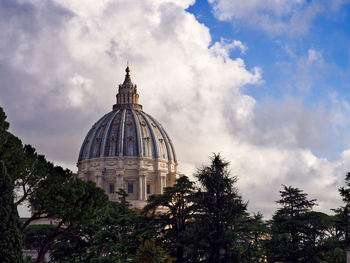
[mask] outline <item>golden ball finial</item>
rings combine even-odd
[[[127,65],[127,68],[125,70],[128,74],[130,71],[130,69]]]

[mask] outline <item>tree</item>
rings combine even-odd
[[[117,192],[120,197],[120,202],[110,202],[108,210],[106,214],[99,223],[100,227],[94,236],[94,242],[91,250],[94,251],[94,258],[100,258],[104,260],[103,262],[127,262],[135,252],[137,248],[138,232],[137,234],[139,219],[135,210],[131,209],[130,203],[126,201],[127,193],[121,189]]]
[[[319,262],[321,263],[326,263],[330,262],[335,263],[345,263],[346,261],[346,255],[344,250],[338,247],[333,248],[335,249],[328,251],[324,251],[326,252],[322,254],[323,258],[324,259]]]
[[[313,262],[318,262],[323,259],[325,254],[327,253],[330,255],[336,246],[340,245],[338,237],[335,235],[333,235],[333,230],[335,223],[336,218],[321,212],[312,211],[304,213],[303,218],[305,223],[304,244],[305,248],[307,248],[304,253],[310,260],[313,259]]]
[[[94,224],[84,225],[77,225],[72,227],[57,238],[51,247],[51,258],[54,262],[75,263],[83,263],[90,262],[91,252],[91,248],[93,244],[94,240],[94,234],[99,230],[98,221],[99,216]],[[103,209],[99,212],[103,215]]]
[[[46,161],[45,157],[36,153],[34,148],[29,145],[23,146],[21,140],[9,132],[8,133],[9,124],[6,120],[6,116],[2,108],[0,106],[0,160],[3,161],[9,175],[15,187],[15,194],[16,200],[15,205],[17,206],[28,200],[31,195],[35,194],[39,187],[45,185],[41,182],[46,179],[50,174],[50,172],[53,168],[52,164]],[[36,219],[31,219],[23,225],[23,229],[32,221]]]
[[[316,200],[308,200],[306,193],[299,189],[291,186],[287,186],[283,185],[283,190],[280,191],[281,199],[276,202],[282,206],[282,207],[277,210],[273,216],[272,220],[270,221],[271,233],[271,239],[265,244],[268,251],[268,261],[297,262],[314,262],[314,258],[310,258],[313,253],[309,253],[312,249],[313,244],[310,243],[307,237],[309,231],[310,235],[310,227],[308,224],[310,221],[308,217],[311,210],[314,205]]]
[[[41,156],[36,156],[36,154],[32,157],[35,158],[34,166],[38,166],[33,170],[26,173],[25,177],[17,180],[25,180],[22,186],[23,194],[19,199],[17,205],[24,201],[28,201],[31,209],[31,217],[26,220],[22,226],[22,231],[34,221],[47,218],[54,218],[55,211],[63,207],[57,207],[61,204],[55,199],[60,197],[59,191],[63,192],[65,188],[63,186],[69,187],[69,184],[73,183],[74,178],[72,174],[68,169],[64,170],[61,166],[55,166],[51,163],[47,162],[45,158]]]
[[[4,165],[3,161],[0,161],[0,257],[3,263],[18,263],[22,262],[22,236],[19,227],[20,224],[17,209],[14,203],[13,184],[8,174]]]
[[[149,214],[153,217],[152,224],[156,226],[160,236],[162,236],[166,243],[168,248],[171,252],[171,255],[175,258],[175,262],[184,262],[184,255],[187,245],[189,245],[188,226],[193,218],[194,209],[194,205],[191,200],[193,195],[194,187],[192,182],[185,176],[178,178],[173,187],[166,187],[163,194],[159,195],[154,195],[149,198],[148,203],[144,208],[144,213]]]
[[[22,225],[21,229],[23,232],[30,223],[36,220],[46,218],[53,218],[58,221],[52,234],[44,239],[36,262],[41,262],[46,252],[55,238],[77,224],[85,225],[90,223],[95,219],[97,211],[106,206],[108,198],[102,189],[98,188],[93,182],[84,182],[74,177],[71,171],[66,170],[47,161],[43,155],[38,155],[33,147],[29,145],[23,146],[20,140],[15,136],[8,132],[9,125],[6,121],[6,116],[0,106],[0,160],[6,167],[11,180],[14,184],[17,193],[15,207],[25,202],[29,202],[32,212],[31,217]],[[15,209],[14,217],[18,211]],[[12,199],[14,194],[12,187]]]
[[[41,187],[46,187],[47,183],[52,175],[55,171],[54,165],[46,160],[45,156],[38,154],[34,148],[30,145],[25,145],[22,150],[24,157],[18,165],[21,169],[16,173],[12,174],[12,178],[15,183],[15,188],[17,191],[17,198],[16,205],[20,205],[27,201],[40,190]],[[36,219],[34,215],[28,223]],[[65,177],[62,177],[62,181]],[[25,227],[27,224],[25,224],[24,229]]]
[[[55,225],[39,224],[37,225],[31,225],[27,227],[24,231],[23,236],[23,245],[25,249],[31,249],[35,250],[39,253],[44,241],[50,236],[52,235],[55,229]]]
[[[238,225],[236,230],[239,242],[235,243],[237,244],[236,248],[239,252],[238,258],[240,262],[265,262],[266,255],[263,245],[268,235],[268,229],[266,223],[263,219],[262,214],[258,213],[252,216],[248,216],[242,217],[241,224]]]
[[[20,224],[16,205],[14,203],[14,186],[8,171],[16,171],[16,164],[21,157],[20,153],[22,148],[21,142],[14,136],[8,132],[9,124],[6,120],[6,116],[2,108],[0,106],[0,258],[5,262],[22,262],[22,238],[21,233],[19,230]]]
[[[24,158],[23,147],[21,140],[9,132],[8,133],[9,124],[6,120],[6,115],[0,106],[0,160],[3,161],[6,168],[8,174],[14,183],[15,179],[14,178],[20,174],[24,170],[23,163]]]
[[[133,263],[172,263],[173,261],[168,252],[159,245],[156,244],[156,240],[157,239],[154,238],[147,240],[140,239],[141,244],[139,246],[133,259]]]
[[[68,231],[54,244],[52,254],[54,259],[59,262],[130,262],[137,249],[138,237],[145,233],[140,233],[140,217],[137,213],[126,200],[127,193],[121,189],[118,193],[120,197],[120,202],[109,202],[107,207],[99,210],[98,215],[94,223],[89,225],[73,227]]]
[[[198,170],[195,176],[198,180],[201,186],[194,198],[197,212],[195,216],[195,223],[192,228],[192,234],[194,238],[192,241],[192,261],[203,259],[204,262],[238,262],[240,252],[237,244],[239,244],[238,233],[239,226],[242,222],[243,217],[247,216],[246,208],[247,204],[243,202],[235,185],[237,178],[231,177],[228,168],[229,163],[222,159],[219,154],[214,154],[211,158],[211,164]]]
[[[336,214],[338,215],[339,219],[338,225],[341,231],[343,236],[344,246],[346,249],[350,247],[350,172],[346,174],[345,181],[345,187],[343,187],[339,188],[339,192],[341,197],[344,204],[345,205],[335,210]]]
[[[85,225],[94,222],[98,212],[106,206],[108,198],[102,189],[97,187],[94,182],[83,182],[82,180],[72,177],[71,173],[66,170],[64,171],[59,167],[55,167],[58,175],[62,175],[71,176],[59,184],[55,183],[50,183],[38,191],[36,195],[31,196],[30,201],[34,211],[40,211],[39,216],[43,217],[45,216],[57,219],[57,224],[53,233],[45,239],[39,253],[37,262],[41,262],[43,259],[45,254],[56,237],[60,235],[76,225]]]

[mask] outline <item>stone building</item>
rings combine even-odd
[[[165,187],[174,185],[175,181],[179,176],[177,169],[177,160],[173,144],[167,133],[160,123],[142,110],[142,105],[138,104],[139,97],[137,90],[137,86],[132,83],[130,76],[130,70],[127,66],[124,83],[120,85],[116,97],[116,103],[111,111],[98,120],[92,127],[86,136],[82,144],[77,165],[78,167],[78,177],[84,180],[89,180],[94,181],[96,185],[104,189],[110,200],[117,200],[118,197],[116,193],[120,188],[125,190],[128,194],[128,198],[134,207],[143,207],[149,195],[162,193]]]

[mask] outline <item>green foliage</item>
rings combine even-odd
[[[327,262],[341,263],[345,263],[346,261],[346,254],[343,248],[342,247],[342,243],[339,239],[338,237],[330,237],[326,239],[325,239],[320,249],[321,258],[320,262],[329,263]]]
[[[24,168],[23,165],[24,156],[22,143],[21,140],[12,134],[6,132],[7,134],[5,141],[5,142],[0,149],[0,159],[5,163],[8,173],[13,181],[14,181],[16,177],[23,173]]]
[[[345,263],[346,261],[346,254],[343,249],[337,247],[332,250],[322,252],[322,255],[323,259],[319,262],[322,263],[330,263],[328,262],[335,263]]]
[[[67,231],[57,238],[54,243],[51,247],[51,256],[56,262],[73,263],[82,263],[89,262],[91,248],[94,242],[93,238],[98,228],[95,224],[83,226],[77,225],[72,227]]]
[[[9,123],[6,120],[6,116],[2,108],[0,106],[0,160],[3,161],[5,166],[6,166],[7,172],[14,182],[14,178],[19,175],[18,174],[22,172],[24,168],[22,164],[24,157],[22,142],[15,136],[7,131],[9,127]]]
[[[100,222],[99,224],[100,228],[94,235],[94,242],[91,248],[94,254],[93,259],[99,258],[99,261],[108,262],[127,262],[137,249],[137,229],[138,219],[135,210],[130,209],[130,205],[126,200],[126,192],[122,190],[118,193],[121,197],[121,202],[110,202],[107,212]]]
[[[54,259],[59,262],[130,262],[137,249],[138,238],[140,229],[140,219],[135,210],[131,209],[130,205],[126,200],[127,194],[122,190],[117,193],[121,196],[120,202],[109,202],[105,209],[100,209],[98,214],[94,223],[86,226],[78,226],[74,227],[65,233],[54,245],[52,254]]]
[[[25,145],[23,149],[24,158],[20,165],[22,167],[21,171],[13,176],[13,181],[14,179],[16,189],[19,190],[16,204],[19,205],[28,200],[34,195],[36,195],[37,191],[42,187],[46,187],[45,181],[48,181],[54,169],[54,165],[46,160],[43,155],[39,155],[33,147],[29,145]]]
[[[0,131],[5,132],[3,131],[7,131],[9,127],[9,123],[6,120],[7,117],[1,106],[0,108]],[[4,141],[4,137],[0,137],[3,140],[0,140],[0,145],[1,147],[1,143],[5,142]],[[3,134],[0,135],[3,136]]]
[[[259,213],[251,216],[242,217],[241,223],[237,225],[236,231],[239,242],[234,243],[236,247],[235,249],[239,252],[237,256],[239,262],[264,262],[265,258],[265,251],[263,247],[263,242],[267,239],[268,229],[266,224],[263,219],[262,214]]]
[[[317,254],[315,250],[315,238],[311,243],[308,235],[312,234],[316,235],[316,227],[313,227],[312,220],[316,221],[316,214],[310,214],[312,208],[315,204],[315,200],[307,200],[307,194],[302,192],[300,189],[291,187],[283,186],[283,190],[280,190],[281,198],[277,203],[283,206],[277,210],[272,219],[271,223],[271,239],[266,244],[268,251],[268,257],[270,261],[295,262],[315,262]],[[313,234],[311,230],[315,230]]]
[[[32,206],[35,210],[37,215],[41,216],[45,216],[59,220],[54,233],[46,239],[39,253],[39,258],[45,254],[51,244],[57,236],[63,233],[72,227],[78,225],[86,225],[94,222],[98,212],[106,206],[107,202],[107,197],[102,189],[97,187],[93,182],[84,182],[72,176],[70,172],[59,167],[55,167],[53,172],[46,183],[45,187],[41,187],[36,194],[31,196],[30,200]]]
[[[25,249],[32,249],[37,250],[39,251],[43,245],[45,240],[54,233],[55,229],[55,226],[51,225],[47,225],[43,224],[44,225],[38,224],[40,225],[31,225],[24,229],[23,236],[24,234],[23,241],[23,245]]]
[[[21,233],[19,229],[19,223],[20,225],[17,209],[14,203],[13,184],[9,176],[6,171],[3,161],[0,161],[0,256],[1,262],[8,263],[18,263],[22,262],[22,238]]]
[[[173,261],[172,259],[166,250],[162,248],[162,246],[156,244],[156,240],[157,239],[154,238],[147,240],[140,239],[141,244],[139,246],[133,259],[133,263],[172,263]]]
[[[301,190],[297,188],[295,188],[291,186],[286,187],[288,186],[283,185],[284,189],[280,191],[281,199],[276,202],[282,206],[277,212],[280,215],[286,216],[292,218],[296,217],[300,215],[305,212],[311,211],[312,208],[315,204],[315,199],[311,200],[307,200],[307,194],[305,193]]]
[[[187,229],[193,217],[194,209],[194,205],[191,201],[194,191],[193,183],[185,175],[177,180],[174,186],[165,188],[163,195],[154,195],[149,198],[147,206],[144,209],[144,213],[149,214],[153,217],[152,224],[156,227],[157,231],[163,238],[166,243],[167,247],[171,252],[172,256],[176,257],[176,262],[184,262],[184,254],[186,254],[186,247],[188,246],[191,239],[188,235]]]
[[[338,225],[339,228],[343,234],[342,238],[344,242],[344,247],[349,249],[350,245],[350,172],[346,174],[345,183],[345,187],[341,187],[339,190],[340,195],[341,195],[344,206],[341,207],[335,210],[339,218]]]
[[[7,117],[0,106],[0,158],[4,163],[7,169],[7,171],[15,185],[16,193],[22,192],[22,196],[16,196],[16,206],[27,200],[28,196],[36,192],[36,184],[48,175],[48,169],[43,169],[43,166],[49,165],[43,156],[38,156],[33,148],[29,145],[23,146],[21,140],[7,131],[9,127],[9,123],[5,121]]]
[[[238,262],[240,253],[239,227],[242,223],[247,214],[246,210],[247,204],[242,201],[242,199],[234,185],[237,181],[237,177],[231,177],[228,168],[229,163],[223,160],[220,155],[214,155],[211,159],[211,165],[199,169],[195,175],[201,185],[201,189],[197,192],[194,198],[194,202],[196,207],[195,223],[192,227],[191,233],[194,238],[192,242],[192,262],[203,258],[203,262]]]
[[[97,210],[105,206],[107,202],[107,197],[102,189],[97,187],[92,181],[85,182],[72,176],[71,172],[68,170],[64,170],[60,167],[54,167],[49,177],[41,182],[44,185],[29,199],[32,207],[37,214],[57,219],[67,226],[77,224],[86,224],[94,220]]]
[[[6,116],[1,107],[0,110],[0,159],[5,165],[16,189],[21,190],[15,192],[20,193],[16,198],[16,206],[29,201],[33,214],[22,226],[20,230],[24,231],[29,225],[33,221],[44,218],[55,218],[58,223],[54,231],[42,241],[42,245],[37,262],[41,261],[45,253],[56,237],[77,224],[83,225],[91,223],[96,217],[96,211],[106,206],[108,198],[102,189],[98,188],[93,182],[84,182],[74,177],[70,171],[54,165],[46,160],[43,155],[38,155],[33,147],[29,145],[23,147],[21,142],[18,138],[7,131],[9,126],[6,120]],[[13,199],[13,187],[10,192]]]
[[[350,203],[350,172],[346,174],[345,181],[345,186],[347,187],[341,187],[339,190],[339,192],[342,198],[343,202],[347,205],[349,205]]]

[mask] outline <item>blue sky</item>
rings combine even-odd
[[[316,110],[320,107],[324,108],[331,107],[333,95],[340,101],[350,101],[350,2],[345,2],[332,11],[325,10],[316,15],[309,23],[306,30],[299,33],[289,33],[289,25],[284,32],[270,32],[253,25],[247,25],[244,19],[230,20],[219,19],[214,10],[213,5],[205,1],[197,1],[194,5],[190,6],[187,10],[195,16],[199,22],[205,24],[210,30],[213,44],[223,38],[227,41],[239,40],[247,46],[247,50],[243,53],[236,49],[230,51],[230,58],[242,57],[248,69],[257,66],[262,70],[262,82],[257,85],[247,85],[244,89],[245,93],[255,98],[258,104],[269,103],[270,100],[281,100],[286,97],[292,97],[300,101],[304,107]],[[328,146],[314,149],[315,154],[333,159],[342,151],[349,146],[349,142],[343,138],[341,140],[333,139],[343,132],[348,136],[348,124],[344,122],[344,125],[338,124],[334,126],[330,125],[323,131]],[[305,66],[303,60],[311,54],[315,55],[315,62],[309,67]],[[308,1],[296,8],[293,12],[300,12],[313,2],[318,1]],[[263,9],[264,14],[273,17],[273,13]],[[281,19],[288,22],[292,12]]]

